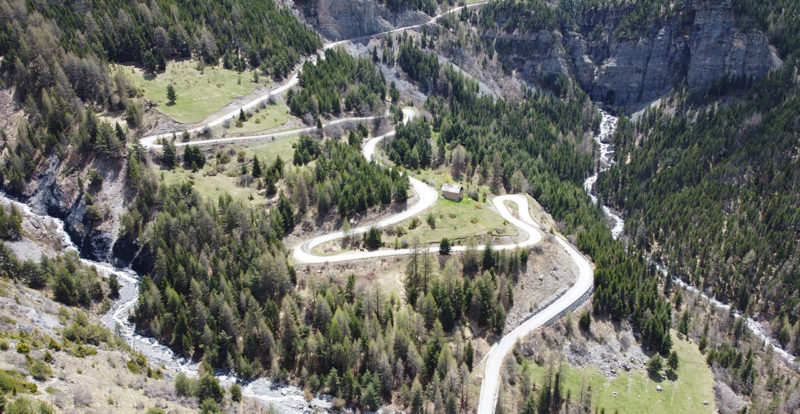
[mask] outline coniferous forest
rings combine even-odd
[[[382,73],[366,58],[355,59],[344,50],[328,49],[325,53],[325,57],[316,64],[308,62],[302,68],[299,82],[303,89],[297,93],[291,91],[286,99],[293,114],[300,116],[310,114],[315,117],[322,114],[327,115],[339,115],[344,111],[348,112],[355,111],[361,114],[369,113],[377,109],[379,103],[386,98],[386,84]]]
[[[390,404],[413,413],[474,411],[481,360],[498,340],[547,304],[524,294],[556,270],[547,252],[562,236],[592,262],[593,285],[580,302],[579,332],[572,332],[573,314],[539,330],[557,352],[581,354],[604,341],[599,325],[611,329],[627,362],[659,384],[663,357],[675,377],[678,351],[699,354],[697,366],[714,379],[714,398],[730,391],[750,410],[792,412],[800,393],[795,373],[761,337],[746,334],[750,326],[738,312],[763,322],[776,345],[800,357],[800,152],[800,22],[796,0],[668,3],[650,0],[500,0],[449,14],[415,28],[360,38],[347,46],[322,49],[323,41],[292,3],[246,0],[44,2],[0,0],[0,111],[0,189],[34,211],[0,207],[0,298],[3,306],[20,306],[20,299],[6,295],[6,282],[80,312],[80,321],[63,330],[78,348],[114,342],[116,335],[86,321],[85,311],[95,320],[120,300],[120,282],[82,261],[81,257],[133,269],[141,276],[129,320],[136,332],[201,365],[199,381],[180,376],[174,383],[176,396],[196,396],[199,410],[212,413],[228,396],[211,373],[219,369],[244,381],[264,377],[305,392],[330,394],[334,408],[373,411]],[[581,43],[640,44],[666,23],[680,32],[699,7],[731,9],[725,24],[767,42],[779,63],[762,78],[724,73],[703,87],[678,84],[653,106],[638,112],[590,100],[591,91],[568,64],[550,56],[565,71],[520,64],[515,50],[527,41],[533,56],[556,38],[573,54],[603,54]],[[159,110],[115,64],[133,65],[148,77],[160,76],[168,62],[185,61],[243,71],[287,83],[296,69],[298,81],[277,92],[255,88],[260,105],[249,107],[237,96],[229,103],[240,115],[236,128],[206,121],[197,125],[209,140],[164,139],[178,123]],[[505,358],[496,413],[511,407],[525,413],[570,412],[580,404],[565,390],[568,370],[548,365],[543,384],[516,383],[517,367],[544,366],[545,362],[514,353]],[[496,242],[522,238],[501,233],[511,219],[483,227],[483,213],[497,215],[491,197],[514,194],[530,199],[546,248],[495,250]],[[582,185],[597,169],[598,105],[620,117],[612,140],[616,163],[597,177],[595,204]],[[381,223],[426,198],[411,189],[412,176],[435,188],[443,183],[463,184],[465,199],[459,204],[437,198],[425,213],[386,225]],[[382,24],[421,20],[458,5],[426,0],[384,0],[378,7]],[[477,217],[454,224],[453,231],[480,227],[480,236],[421,240],[410,231],[436,230],[437,220],[456,220],[467,209]],[[685,282],[732,306],[723,313],[661,273],[651,261],[661,262]],[[609,204],[625,218],[625,231],[617,241],[600,206]],[[35,213],[62,224],[81,256],[52,229],[27,219]],[[298,254],[364,255],[342,264],[298,260]],[[304,0],[297,4],[334,21],[341,11]],[[19,389],[0,386],[0,413]],[[303,243],[328,234],[344,236],[307,249]],[[379,136],[374,162],[365,160],[368,139]],[[0,345],[25,334],[0,332]],[[554,297],[577,284],[562,280]],[[18,255],[32,246],[43,249],[41,255]],[[276,126],[257,130],[268,114]],[[527,79],[519,73],[531,70],[543,73]],[[164,91],[175,104],[175,88]]]

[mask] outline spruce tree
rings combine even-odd
[[[252,171],[252,175],[255,179],[256,178],[260,177],[262,173],[261,165],[257,157],[255,156],[254,155],[253,162]]]
[[[169,105],[174,105],[177,98],[177,94],[173,85],[171,84],[167,85],[166,93]]]

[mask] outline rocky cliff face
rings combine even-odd
[[[118,239],[120,228],[119,219],[123,211],[123,200],[127,199],[126,194],[124,159],[96,160],[90,163],[81,171],[74,168],[75,160],[61,159],[53,155],[45,166],[20,196],[25,198],[35,212],[55,217],[64,220],[65,229],[83,257],[91,260],[104,262],[109,261],[124,267],[130,265],[139,250],[138,240]],[[79,177],[85,181],[89,168],[97,169],[103,177],[103,183],[92,191],[82,191],[78,185]],[[86,213],[89,197],[93,198],[92,202],[102,214],[100,223],[92,223]]]
[[[405,10],[395,14],[374,0],[310,0],[307,4],[301,5],[307,20],[326,38],[332,40],[352,39],[386,31],[398,27],[420,24],[428,21],[431,17],[420,11]]]
[[[578,30],[565,33],[543,30],[536,33],[521,33],[489,32],[484,35],[494,40],[497,49],[508,68],[515,70],[526,80],[537,81],[549,76],[561,74],[574,77],[593,99],[620,106],[631,107],[653,101],[684,82],[690,89],[702,87],[725,75],[760,78],[782,64],[763,33],[753,30],[744,32],[737,27],[730,1],[693,0],[683,3],[675,16],[634,39],[618,39],[612,34],[625,10],[609,10],[584,16]],[[597,26],[604,28],[603,35],[597,38]]]

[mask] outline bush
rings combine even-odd
[[[647,370],[650,375],[655,377],[660,375],[663,368],[663,362],[661,356],[657,354],[650,358],[647,364]]]
[[[446,237],[442,239],[440,243],[439,250],[440,255],[449,255],[451,250],[451,244],[448,238],[447,239]]]
[[[16,351],[19,353],[24,354],[28,354],[30,351],[30,347],[27,343],[23,342],[19,342],[16,347]]]
[[[242,398],[242,391],[241,387],[237,384],[233,384],[230,388],[231,400],[235,402],[240,402]]]
[[[5,407],[5,414],[50,414],[54,413],[53,408],[45,402],[41,401],[35,401],[24,397],[20,397],[10,404]]]
[[[102,185],[103,181],[103,178],[99,171],[95,169],[90,169],[89,172],[89,181],[90,187],[96,188]]]
[[[381,234],[379,230],[373,227],[371,227],[368,232],[364,236],[364,241],[365,245],[368,250],[374,250],[378,249],[381,245]]]
[[[200,412],[204,414],[216,413],[220,412],[219,408],[218,403],[211,398],[206,398],[208,399],[204,399],[200,405]]]
[[[30,365],[29,372],[33,378],[39,381],[45,381],[49,379],[52,375],[52,370],[50,366],[40,360],[36,360]]]
[[[201,149],[195,146],[188,145],[184,147],[183,161],[186,169],[191,169],[192,171],[196,171],[203,168],[205,164],[206,160],[205,155]]]
[[[199,400],[205,402],[205,400],[210,399],[218,403],[222,402],[224,398],[224,391],[219,384],[218,380],[210,374],[204,374],[198,382],[196,395]]]
[[[196,390],[196,381],[188,377],[183,373],[179,373],[175,380],[175,391],[178,396],[183,397],[194,397]]]
[[[73,401],[76,407],[87,407],[92,404],[93,400],[91,393],[84,387],[78,386],[72,390],[73,397]]]
[[[0,350],[5,351],[9,349],[9,345],[8,341],[4,339],[0,339]]]
[[[591,316],[589,312],[583,312],[580,317],[579,322],[579,326],[582,331],[587,332],[589,331],[591,324]]]
[[[113,299],[115,299],[119,297],[119,291],[121,287],[118,280],[116,276],[112,274],[109,278],[108,280],[109,292],[108,296]]]

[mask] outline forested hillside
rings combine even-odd
[[[0,30],[0,55],[10,54],[11,63],[19,55],[23,64],[31,62],[27,52],[48,52],[38,49],[43,41],[63,49],[63,53],[81,58],[94,58],[116,62],[133,62],[148,68],[163,68],[164,59],[184,59],[194,56],[202,58],[207,64],[216,64],[218,58],[226,54],[243,57],[249,66],[262,68],[265,73],[280,78],[286,75],[302,55],[315,51],[320,45],[317,36],[294,18],[288,10],[279,8],[273,1],[231,0],[216,2],[192,1],[179,3],[173,0],[144,2],[111,0],[83,5],[72,5],[64,3],[4,2],[1,6],[5,20]],[[44,59],[59,59],[60,55],[42,55]]]
[[[365,160],[358,150],[347,144],[331,140],[326,141],[321,145],[311,137],[303,136],[295,150],[295,165],[303,165],[315,160],[314,167],[287,174],[287,187],[295,208],[303,215],[311,206],[315,207],[312,211],[317,218],[325,218],[330,211],[335,211],[343,218],[367,211],[371,207],[396,203],[405,203],[409,196],[409,183],[408,176],[402,175],[395,169],[387,169]]]
[[[794,326],[800,316],[797,311],[797,299],[800,294],[797,241],[800,230],[800,180],[797,149],[799,98],[795,65],[788,65],[753,88],[742,101],[717,109],[690,110],[678,116],[670,116],[656,111],[646,114],[638,123],[624,121],[614,139],[620,159],[630,158],[630,162],[613,168],[600,177],[599,186],[607,201],[622,208],[629,218],[627,228],[637,246],[662,255],[665,263],[693,284],[737,305],[743,311],[760,314],[774,320],[776,331],[787,325],[796,337]],[[783,333],[781,341],[786,345],[790,335]]]
[[[195,358],[203,358],[215,367],[234,369],[244,377],[260,374],[264,368],[269,368],[274,350],[273,332],[278,330],[280,304],[293,286],[293,271],[287,264],[280,238],[294,227],[294,212],[286,199],[281,197],[277,207],[269,211],[255,210],[227,197],[221,197],[216,204],[203,199],[187,184],[159,189],[158,201],[162,208],[155,218],[150,230],[147,245],[154,258],[152,267],[140,284],[141,295],[135,311],[136,328],[140,332],[157,338],[181,354]]]
[[[592,127],[594,117],[586,116],[592,105],[585,94],[573,88],[565,101],[547,93],[532,93],[523,102],[510,102],[479,96],[470,88],[468,80],[448,67],[437,71],[432,82],[441,93],[428,98],[425,106],[433,115],[432,129],[440,133],[437,143],[439,162],[446,162],[457,180],[464,176],[468,183],[474,178],[498,192],[527,192],[546,208],[558,222],[563,223],[565,232],[576,235],[579,248],[593,258],[596,266],[595,277],[594,312],[619,320],[629,320],[641,334],[644,346],[667,355],[671,347],[669,334],[671,307],[659,292],[659,274],[640,258],[627,252],[619,242],[614,241],[599,209],[595,207],[581,186],[593,167],[590,155],[579,153],[576,149],[584,131]],[[419,49],[408,41],[400,52]],[[410,61],[403,69],[411,74],[415,72]],[[416,59],[419,65],[425,65],[428,59]],[[413,53],[426,55],[426,51]],[[390,144],[390,155],[394,144]]]
[[[17,139],[6,143],[13,154],[6,158],[1,173],[4,187],[19,193],[40,163],[54,152],[63,153],[70,144],[84,155],[121,159],[127,134],[121,127],[108,124],[95,116],[95,110],[108,110],[123,114],[129,129],[134,130],[141,125],[144,108],[135,88],[121,73],[111,74],[107,62],[133,62],[152,72],[163,68],[165,59],[197,58],[216,65],[220,56],[233,56],[279,79],[288,74],[303,54],[311,53],[322,44],[314,33],[272,2],[237,1],[180,3],[169,1],[145,3],[114,1],[85,5],[53,3],[15,2],[3,0],[0,4],[0,75],[5,86],[12,87],[27,116],[13,132]]]
[[[614,167],[599,178],[598,187],[609,202],[624,210],[628,217],[627,230],[638,247],[658,254],[670,268],[691,283],[735,304],[741,311],[766,317],[779,341],[796,353],[800,352],[798,299],[800,295],[797,238],[800,233],[800,179],[797,149],[799,97],[797,48],[800,36],[789,29],[798,25],[798,19],[790,17],[798,8],[797,3],[734,1],[740,25],[761,26],[787,56],[784,67],[743,93],[736,85],[722,85],[703,99],[690,102],[699,105],[738,95],[741,99],[719,107],[679,105],[679,112],[672,115],[655,110],[647,112],[637,123],[623,120],[614,139],[618,158],[631,160]]]
[[[321,114],[328,115],[338,115],[344,111],[355,111],[361,114],[368,113],[377,109],[380,102],[385,99],[387,90],[385,80],[382,73],[373,64],[369,59],[363,58],[356,59],[344,50],[334,49],[328,49],[325,53],[325,57],[316,64],[308,62],[304,65],[299,76],[299,83],[303,89],[298,92],[290,91],[287,97],[287,102],[293,114],[300,116],[309,114],[315,117]]]

